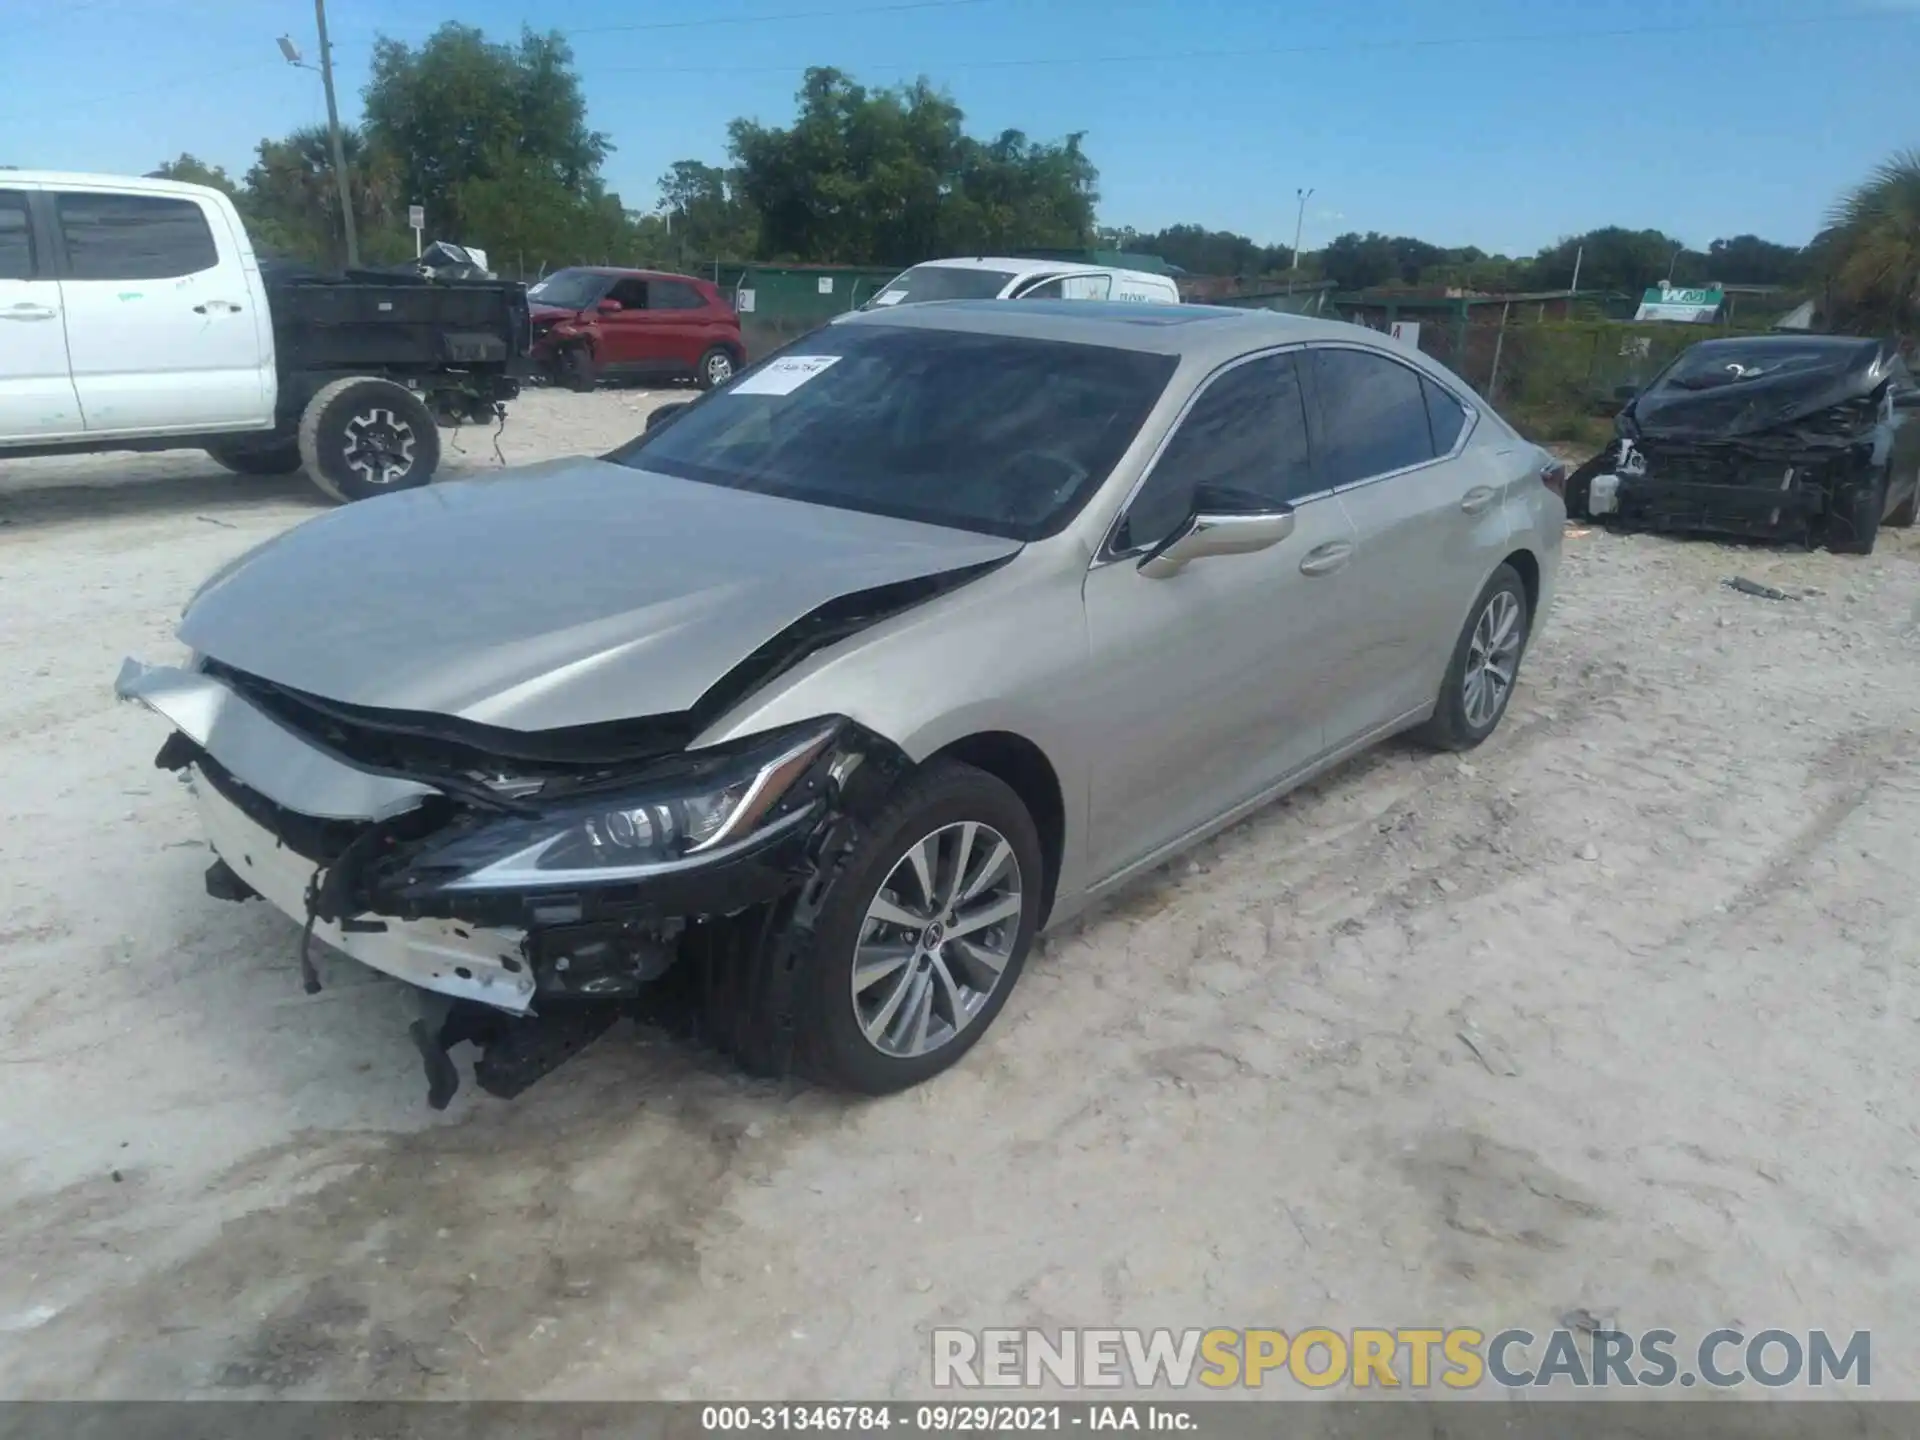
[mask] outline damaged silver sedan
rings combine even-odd
[[[1622,528],[1792,540],[1845,553],[1871,554],[1881,525],[1912,526],[1920,498],[1920,392],[1893,342],[1842,336],[1775,336],[1722,338],[1690,346],[1622,409],[1612,445],[1574,472],[1566,489],[1570,514]]]
[[[1349,326],[1244,311],[1039,302],[921,306],[846,317],[687,406],[661,412],[621,451],[401,494],[323,515],[240,557],[200,588],[179,626],[192,658],[179,668],[126,662],[117,687],[173,726],[155,764],[185,773],[214,854],[206,889],[223,900],[263,899],[301,926],[298,955],[310,991],[321,944],[408,984],[432,1104],[445,1106],[458,1084],[451,1051],[471,1041],[481,1088],[512,1096],[631,1010],[681,1018],[747,1067],[883,1094],[929,1078],[964,1055],[1006,1003],[1038,931],[1366,745],[1411,728],[1442,748],[1475,746],[1497,727],[1557,570],[1564,473],[1425,358]]]

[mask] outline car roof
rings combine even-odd
[[[838,318],[836,324],[933,329],[1062,341],[1194,358],[1217,363],[1241,354],[1285,343],[1345,340],[1415,353],[1375,331],[1347,323],[1261,310],[1198,305],[1075,300],[958,300],[853,312]]]
[[[1743,336],[1723,336],[1697,342],[1691,349],[1739,349],[1744,350],[1775,348],[1792,349],[1799,351],[1825,349],[1840,351],[1883,347],[1889,342],[1879,338],[1839,335],[1810,335],[1769,333]]]
[[[0,170],[0,188],[26,185],[70,189],[103,189],[121,192],[203,197],[222,195],[217,189],[176,180],[146,176],[129,176],[105,173],[21,170]]]
[[[1092,262],[1026,257],[971,256],[933,259],[909,268],[938,268],[983,270],[1010,273],[1016,280],[1042,274],[1083,273],[1111,273],[1171,282],[1171,277],[1154,275],[1148,272]]]
[[[621,277],[685,281],[699,281],[700,277],[673,272],[621,267],[581,265],[562,267],[563,270]],[[557,270],[549,274],[562,273]]]

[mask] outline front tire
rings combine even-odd
[[[700,361],[696,371],[696,380],[699,387],[704,390],[715,389],[731,380],[738,367],[735,355],[725,346],[715,346],[707,351]]]
[[[1891,473],[1883,468],[1873,479],[1854,488],[1843,506],[1829,516],[1825,548],[1834,553],[1868,555],[1874,551]]]
[[[370,377],[350,377],[330,383],[315,394],[304,411],[299,431],[299,449],[307,473],[330,498],[350,502],[429,484],[440,460],[440,441],[434,417],[417,394],[392,381]]]
[[[1015,792],[995,776],[955,761],[942,760],[911,776],[896,791],[832,884],[817,919],[813,959],[796,1012],[796,1058],[811,1079],[870,1096],[897,1092],[931,1078],[959,1061],[999,1014],[1019,977],[1039,922],[1045,865],[1033,819]]]
[[[1911,528],[1916,522],[1917,514],[1920,510],[1920,479],[1916,479],[1915,489],[1908,494],[1907,498],[1885,517],[1883,524],[1893,528]]]
[[[598,380],[598,368],[591,350],[584,345],[578,345],[565,353],[563,365],[564,378],[568,388],[577,393],[591,393],[596,389]]]
[[[1463,751],[1480,745],[1495,731],[1508,705],[1529,638],[1531,617],[1524,583],[1511,565],[1503,563],[1491,576],[1473,606],[1458,639],[1431,719],[1414,734],[1418,740],[1438,750]]]
[[[303,463],[297,439],[290,438],[269,444],[250,444],[236,443],[208,448],[206,453],[219,465],[237,474],[258,477],[290,475],[300,470]]]

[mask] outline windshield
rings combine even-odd
[[[866,308],[884,308],[899,304],[971,299],[989,299],[997,297],[1016,277],[1013,272],[965,267],[932,264],[913,267],[892,281],[869,302]]]
[[[558,308],[578,310],[592,306],[609,287],[612,277],[588,270],[562,269],[529,287],[527,294],[530,302]]]
[[[1024,540],[1056,533],[1085,504],[1130,443],[1176,367],[1173,357],[1082,344],[882,325],[838,325],[806,337],[609,457],[619,463],[701,482]]]
[[[1762,344],[1713,344],[1695,347],[1680,355],[1662,383],[1687,390],[1711,389],[1748,381],[1824,371],[1841,372],[1851,368],[1861,358],[1858,346],[1821,344],[1766,343]]]

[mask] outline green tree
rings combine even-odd
[[[421,203],[435,236],[480,245],[502,263],[559,265],[579,260],[620,260],[632,247],[632,229],[616,197],[607,192],[598,171],[613,147],[605,135],[590,128],[571,49],[561,35],[523,29],[517,44],[491,42],[475,27],[449,22],[416,48],[384,36],[375,44],[371,76],[363,93],[365,134],[372,148],[391,159],[401,204]]]
[[[728,259],[752,259],[758,251],[760,226],[758,214],[742,193],[737,173],[690,159],[676,162],[658,183],[661,215],[648,218],[643,243],[657,258],[666,259],[668,255]]]
[[[164,162],[149,174],[154,178],[170,179],[214,188],[235,199],[240,193],[240,188],[222,167],[209,164],[188,152],[184,152],[174,160]]]
[[[1092,237],[1097,173],[1076,134],[1054,143],[1033,141],[1015,129],[984,142],[965,135],[960,107],[924,80],[892,89],[870,90],[834,68],[813,68],[805,76],[793,125],[779,129],[741,118],[729,128],[739,196],[757,213],[763,251],[792,260],[908,264],[942,254],[1034,247],[1085,246]]]
[[[262,139],[237,202],[256,246],[266,253],[337,267],[344,263],[344,237],[328,130],[319,125],[301,128],[280,140]],[[342,137],[364,264],[391,261],[411,254],[411,240],[400,223],[402,206],[398,196],[398,171],[393,158],[369,145],[360,132],[349,128]]]
[[[1867,180],[1844,194],[1830,214],[1830,231],[1815,241],[1819,257],[1829,278],[1836,303],[1848,323],[1867,329],[1912,331],[1920,310],[1920,149],[1898,151],[1879,166]]]

